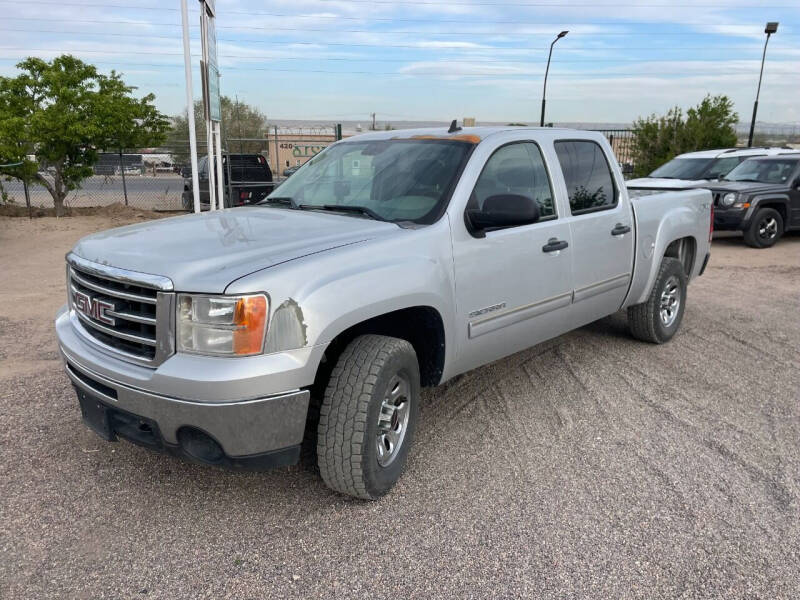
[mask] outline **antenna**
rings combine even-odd
[[[462,128],[458,126],[457,121],[457,119],[454,119],[451,123],[449,129],[448,128],[448,133],[452,133],[463,130],[462,129]]]

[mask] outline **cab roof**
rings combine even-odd
[[[541,135],[573,133],[580,130],[564,128],[507,126],[481,126],[477,127],[464,127],[451,133],[447,127],[406,129],[370,132],[356,135],[345,139],[345,141],[356,140],[360,141],[402,139],[436,139],[471,142],[476,144],[492,135],[509,131],[534,131]]]

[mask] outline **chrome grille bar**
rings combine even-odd
[[[170,279],[154,275],[138,273],[87,261],[71,253],[67,255],[69,300],[73,325],[87,340],[122,359],[147,366],[157,366],[174,352],[174,318],[175,294],[165,291],[173,289]]]
[[[146,337],[138,336],[122,332],[102,325],[78,311],[75,312],[76,316],[91,327],[109,335],[117,337],[124,340],[155,347],[157,344],[156,340]]]
[[[73,268],[72,273],[72,279],[85,287],[105,295],[122,298],[124,299],[151,304],[156,304],[155,294],[153,297],[149,297],[120,291],[108,288],[98,284],[88,281],[79,275],[77,271]]]

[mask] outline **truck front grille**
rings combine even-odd
[[[113,276],[123,271],[72,259],[68,268],[68,288],[70,309],[82,331],[106,350],[119,354],[121,358],[150,366],[156,366],[174,351],[173,337],[171,329],[173,325],[174,294],[162,292],[143,281],[136,281],[128,271],[124,277]]]

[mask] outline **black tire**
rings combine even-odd
[[[778,211],[772,208],[763,208],[758,210],[752,219],[750,225],[744,233],[744,241],[748,246],[756,248],[765,248],[770,247],[778,241],[784,232],[784,225],[782,216]]]
[[[628,321],[632,335],[639,340],[659,344],[669,341],[675,334],[680,327],[686,303],[687,278],[680,260],[664,256],[652,290],[646,302],[632,306],[628,308]],[[669,292],[675,284],[678,303],[672,312],[665,306],[665,310],[670,319],[667,323],[662,317],[662,297],[667,293],[667,299],[674,296]]]
[[[385,495],[402,475],[413,438],[419,410],[420,380],[418,361],[413,347],[406,340],[378,335],[365,335],[356,338],[344,349],[331,373],[322,401],[317,434],[317,458],[321,476],[328,486],[338,492],[364,499],[373,500]],[[386,467],[378,463],[379,422],[390,385],[399,378],[404,381],[403,387],[407,390],[407,420],[403,428],[404,434]]]

